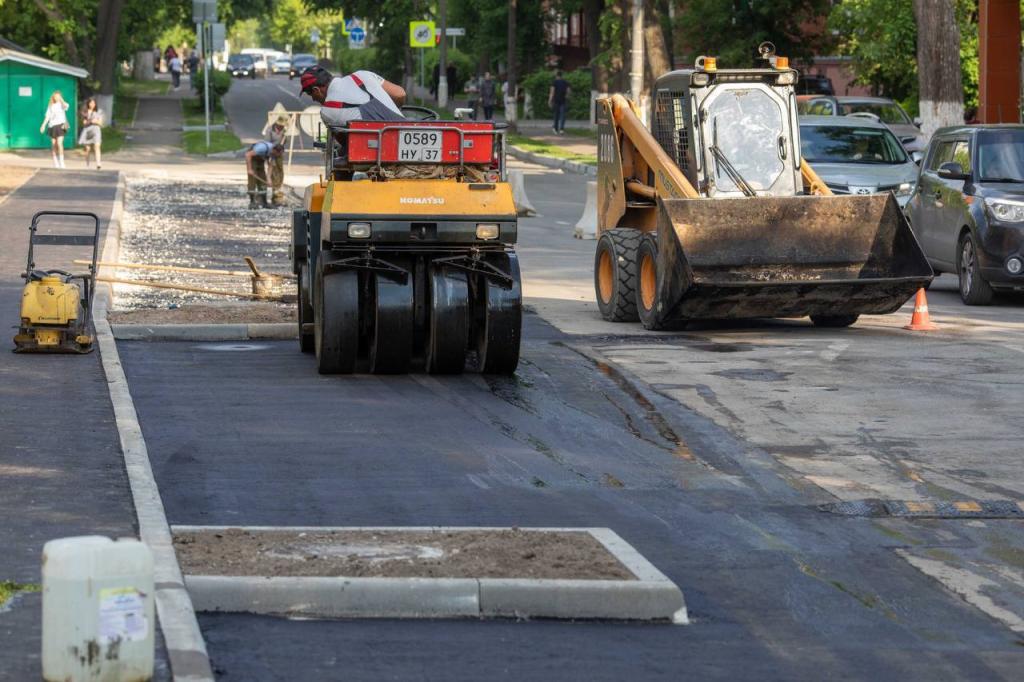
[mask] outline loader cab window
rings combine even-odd
[[[704,139],[709,151],[708,166],[710,178],[717,193],[741,193],[743,180],[754,191],[771,190],[785,169],[783,158],[787,133],[786,119],[782,106],[761,88],[722,88],[707,101],[704,128]]]

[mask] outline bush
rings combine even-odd
[[[567,118],[588,120],[590,113],[590,94],[592,81],[591,74],[587,69],[563,73],[563,77],[569,82],[571,88],[569,96]],[[531,96],[534,118],[550,118],[553,112],[548,105],[548,96],[551,85],[555,79],[555,70],[540,70],[524,78],[520,87]]]
[[[449,83],[449,94],[453,95],[463,90],[468,80],[476,75],[477,62],[474,58],[456,49],[449,47],[447,51],[447,62],[455,66],[456,72],[456,84]],[[428,90],[432,84],[432,75],[434,66],[439,63],[440,55],[440,49],[427,49],[424,56],[424,71]]]
[[[335,51],[336,72],[346,74],[361,70],[368,70],[379,74],[379,70],[377,62],[378,56],[375,48],[369,47],[370,48],[356,49],[342,48]]]
[[[231,74],[223,71],[214,70],[210,89],[211,108],[216,108],[219,104],[221,99],[229,90],[233,81]],[[205,84],[205,71],[201,71],[193,76],[193,82],[198,94],[197,95],[201,105],[203,101]]]

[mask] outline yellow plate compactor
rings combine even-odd
[[[93,337],[90,330],[97,264],[100,222],[96,214],[81,212],[44,211],[34,214],[31,223],[26,272],[22,275],[26,280],[21,306],[19,333],[14,337],[15,353],[87,353],[93,350]],[[43,246],[92,246],[92,257],[88,273],[74,274],[59,269],[39,270],[34,262],[36,247]],[[88,218],[94,222],[92,234],[40,234],[38,230],[40,219],[49,216],[70,216]],[[81,286],[74,281],[81,280]]]

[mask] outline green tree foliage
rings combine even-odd
[[[227,38],[233,52],[243,49],[259,47],[269,42],[265,23],[256,18],[248,18],[235,21],[227,30]]]
[[[309,27],[310,9],[305,0],[277,0],[270,22],[269,35],[273,42],[278,45],[291,44],[294,51],[299,52],[307,52],[312,50]]]
[[[717,56],[720,67],[730,68],[751,66],[758,45],[765,40],[776,44],[778,54],[802,60],[808,60],[828,47],[827,32],[807,28],[815,28],[827,11],[830,4],[827,0],[735,0],[729,3],[718,0],[688,0],[677,15],[677,28],[684,44],[690,48],[682,54],[685,63],[690,63],[699,55]]]
[[[911,114],[916,113],[918,88],[916,51],[917,29],[912,3],[907,0],[845,0],[833,8],[827,25],[839,35],[838,50],[841,54],[851,56],[858,83],[869,86],[877,93],[901,101]],[[960,50],[965,108],[978,106],[978,41],[977,8],[975,0],[957,0],[956,12],[961,34]]]

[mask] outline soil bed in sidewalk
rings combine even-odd
[[[287,208],[249,210],[245,184],[240,183],[191,181],[163,178],[134,178],[127,181],[124,215],[121,232],[120,261],[126,263],[247,271],[244,256],[251,256],[262,273],[291,275],[288,250],[291,233],[291,211]],[[119,310],[159,309],[198,303],[232,303],[240,310],[252,309],[255,314],[266,303],[205,293],[115,284],[114,307]],[[246,293],[252,291],[250,278],[207,273],[154,271],[122,268],[113,273],[119,279],[159,281],[194,287]],[[295,295],[295,281],[280,280],[274,290],[274,294]],[[261,319],[231,317],[227,319],[202,319],[206,322],[265,321]],[[175,318],[159,320],[163,322],[180,322],[182,313],[170,313]]]
[[[545,531],[510,529],[452,530],[341,530],[337,531],[259,530],[229,528],[219,531],[175,531],[174,541],[182,571],[187,575],[334,577],[431,578],[503,578],[605,580],[637,580],[635,576],[593,536],[583,531]]]
[[[175,308],[144,308],[112,311],[108,312],[108,320],[115,324],[201,324],[276,323],[297,322],[297,309],[295,303],[281,303],[253,302],[241,304],[185,304]]]

